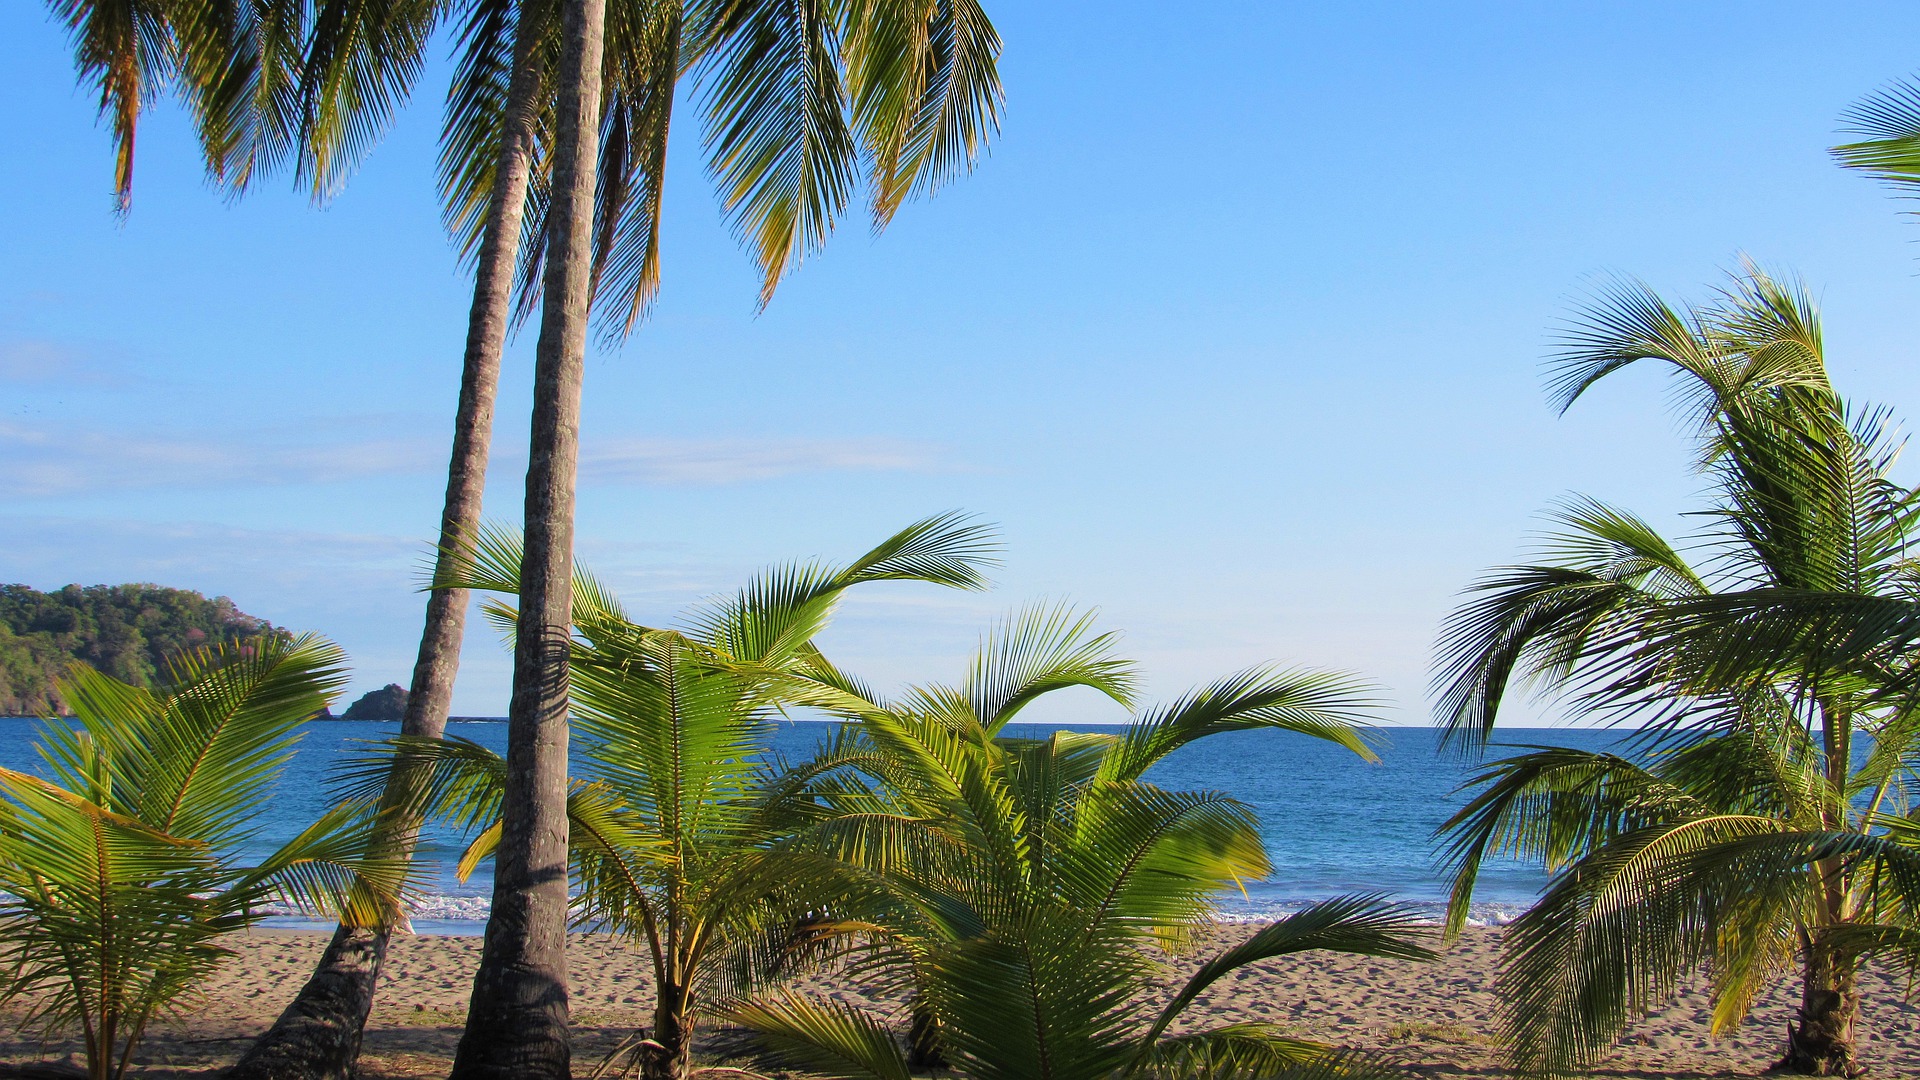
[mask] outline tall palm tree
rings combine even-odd
[[[566,762],[573,512],[582,371],[591,298],[594,180],[600,108],[604,0],[570,0],[563,6],[562,59],[555,81],[561,106],[551,176],[542,309],[526,497],[507,778],[491,915],[454,1074],[458,1080],[526,1075],[564,1077],[568,1068],[564,950],[566,907]],[[851,186],[851,167],[863,154],[873,163],[877,217],[907,192],[888,189],[904,169],[973,153],[976,142],[953,143],[950,129],[923,130],[951,118],[943,100],[927,101],[932,60],[950,82],[958,82],[956,54],[935,57],[925,49],[931,19],[956,17],[958,5],[920,4],[902,21],[889,3],[846,4],[842,22],[815,9],[746,0],[696,10],[691,23],[696,65],[711,61],[713,114],[719,126],[708,139],[728,209],[755,227],[747,238],[765,267],[762,304],[786,269],[831,229]],[[905,90],[905,102],[891,102],[874,90]],[[864,148],[853,144],[853,131],[870,135]],[[936,148],[919,158],[916,138]],[[906,72],[874,68],[905,61]],[[983,40],[998,48],[982,17]],[[994,88],[974,86],[990,103]],[[853,92],[843,94],[842,64]]]
[[[38,1020],[81,1026],[89,1080],[116,1080],[124,1074],[151,1018],[172,1006],[227,955],[219,939],[256,922],[268,901],[286,900],[354,922],[377,921],[402,885],[404,867],[367,844],[366,804],[343,803],[251,865],[240,857],[309,717],[345,683],[339,650],[318,638],[273,636],[184,654],[171,665],[171,685],[158,693],[132,687],[77,664],[60,689],[77,722],[48,721],[38,746],[47,776],[0,769],[0,963],[8,969],[0,1000],[23,999]]]
[[[1428,958],[1406,913],[1371,896],[1331,899],[1274,924],[1204,965],[1157,1013],[1141,1013],[1157,950],[1181,947],[1206,925],[1221,891],[1272,870],[1250,809],[1222,793],[1166,791],[1143,778],[1151,766],[1182,746],[1223,732],[1266,728],[1304,733],[1373,757],[1356,725],[1370,710],[1367,690],[1346,676],[1309,671],[1255,670],[1230,677],[1139,717],[1116,734],[1060,732],[1038,739],[1008,735],[1006,725],[1028,704],[1050,693],[1081,686],[1130,703],[1134,673],[1083,615],[1042,607],[1014,617],[987,640],[962,685],[920,688],[892,706],[826,687],[816,700],[847,716],[851,729],[795,774],[795,800],[812,810],[788,846],[840,859],[863,885],[828,907],[835,919],[815,932],[867,938],[853,970],[911,992],[913,1024],[904,1048],[880,1019],[856,1008],[787,994],[742,1001],[725,1014],[761,1033],[784,1059],[819,1075],[867,1080],[906,1080],[917,1052],[971,1078],[1099,1080],[1115,1077],[1354,1077],[1382,1071],[1371,1062],[1255,1024],[1235,1024],[1176,1035],[1168,1031],[1207,986],[1245,964],[1315,949],[1404,958]]]
[[[572,668],[578,681],[574,704],[586,774],[570,782],[572,877],[580,889],[575,922],[604,927],[637,940],[651,959],[656,997],[653,1023],[629,1048],[643,1076],[685,1077],[697,1014],[717,987],[728,994],[756,986],[791,962],[793,926],[836,894],[837,863],[778,845],[788,831],[788,783],[771,774],[764,760],[778,709],[807,701],[822,686],[852,685],[813,644],[845,590],[875,582],[904,579],[974,589],[991,548],[984,529],[952,514],[911,525],[845,567],[789,566],[760,576],[734,598],[695,613],[685,631],[638,626],[592,579],[577,578]],[[464,872],[498,849],[506,766],[497,756],[470,743],[402,739],[400,753],[433,769],[432,781],[420,788],[421,806],[481,832],[460,863]],[[465,582],[482,589],[518,592],[518,540],[490,533]],[[375,759],[356,792],[363,798],[384,781],[386,762]],[[518,618],[510,606],[492,605],[489,613],[510,628]]]
[[[1858,964],[1873,950],[1905,950],[1913,940],[1920,869],[1909,793],[1920,730],[1905,660],[1876,666],[1843,660],[1806,600],[1886,601],[1911,608],[1917,582],[1906,539],[1920,521],[1920,496],[1887,478],[1893,455],[1880,413],[1849,413],[1826,376],[1818,314],[1804,292],[1749,267],[1710,305],[1676,310],[1639,284],[1622,286],[1583,315],[1555,369],[1553,387],[1563,409],[1607,374],[1646,359],[1671,365],[1699,440],[1698,465],[1714,482],[1701,567],[1634,515],[1585,499],[1569,504],[1542,563],[1500,569],[1482,580],[1446,624],[1440,648],[1439,717],[1452,740],[1484,747],[1512,686],[1528,683],[1590,715],[1646,722],[1629,755],[1543,748],[1498,762],[1476,779],[1480,793],[1445,826],[1456,874],[1450,927],[1460,927],[1481,861],[1495,852],[1539,860],[1555,873],[1542,900],[1509,929],[1499,982],[1516,1059],[1526,1069],[1559,1069],[1591,1059],[1642,1009],[1708,962],[1714,975],[1716,1030],[1738,1023],[1758,995],[1797,962],[1803,999],[1781,1068],[1818,1075],[1855,1075]],[[1757,634],[1785,603],[1795,633]]]
[[[452,14],[461,19],[462,59],[449,101],[441,173],[448,225],[478,266],[438,550],[448,552],[469,538],[478,525],[499,357],[509,321],[512,266],[518,261],[521,312],[529,311],[552,246],[556,139],[561,129],[555,68],[564,57],[561,5],[531,2],[268,3],[249,7],[245,18],[211,0],[156,5],[144,0],[50,0],[72,28],[81,75],[98,82],[121,139],[123,207],[130,192],[134,125],[143,102],[174,74],[194,106],[211,172],[238,190],[291,156],[319,198],[335,191],[414,84],[433,28]],[[999,37],[972,0],[851,3],[825,16],[766,0],[648,3],[616,3],[605,31],[612,50],[601,81],[606,102],[589,287],[613,338],[631,331],[658,287],[658,221],[673,90],[683,71],[703,71],[708,89],[708,151],[726,208],[763,270],[762,305],[780,280],[837,223],[864,165],[877,229],[912,195],[928,193],[972,165],[997,121]],[[342,926],[297,1001],[240,1065],[236,1080],[277,1075],[345,1075],[369,1009],[387,933]],[[443,731],[467,608],[464,592],[438,588],[431,594],[404,732],[429,738]],[[404,850],[418,824],[384,816],[391,844]],[[402,806],[408,777],[395,774],[390,802]],[[552,430],[569,430],[564,407]]]
[[[438,549],[452,551],[478,528],[501,349],[511,320],[517,263],[520,315],[532,311],[549,248],[561,7],[539,2],[266,3],[239,10],[207,0],[49,0],[72,30],[81,77],[97,82],[120,143],[120,208],[130,199],[135,124],[142,106],[172,79],[193,105],[211,173],[238,192],[289,158],[320,200],[336,191],[413,87],[434,28],[451,17],[460,23],[461,57],[448,103],[440,174],[447,224],[477,269]],[[725,205],[763,269],[762,305],[784,273],[829,232],[845,206],[861,162],[872,185],[874,225],[882,228],[907,197],[931,191],[974,162],[996,120],[998,40],[982,12],[971,2],[861,3],[824,20],[771,2],[683,3],[616,3],[609,24],[590,290],[609,339],[628,334],[648,308],[659,281],[658,222],[672,101],[679,76],[710,55],[709,147]],[[236,1080],[279,1075],[340,1076],[351,1070],[389,930],[341,926],[300,996],[237,1068]],[[444,731],[468,602],[463,590],[431,591],[403,732],[431,738]],[[418,823],[386,815],[380,825],[395,850],[406,850]],[[403,806],[409,777],[395,773],[388,801]]]

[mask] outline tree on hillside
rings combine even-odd
[[[118,680],[147,689],[163,683],[171,659],[199,646],[224,645],[260,635],[284,636],[286,631],[240,611],[229,598],[146,584],[68,586],[47,594],[19,584],[0,586],[0,715],[68,715],[71,710],[56,688],[72,662],[79,661]]]
[[[1855,663],[1825,612],[1915,608],[1917,578],[1908,539],[1920,525],[1920,495],[1888,478],[1896,449],[1884,411],[1849,409],[1828,381],[1818,314],[1804,292],[1749,268],[1710,305],[1676,310],[1641,285],[1625,285],[1586,312],[1554,370],[1553,387],[1563,409],[1606,375],[1648,359],[1672,366],[1713,494],[1695,562],[1635,515],[1583,498],[1565,507],[1542,562],[1492,571],[1447,622],[1440,645],[1439,718],[1452,741],[1484,747],[1511,692],[1528,682],[1586,715],[1647,722],[1625,754],[1542,747],[1493,763],[1475,782],[1479,792],[1444,828],[1456,875],[1449,927],[1461,926],[1481,862],[1491,855],[1538,859],[1554,874],[1541,900],[1509,928],[1497,983],[1516,1064],[1527,1070],[1564,1070],[1592,1060],[1631,1020],[1705,966],[1712,974],[1716,1031],[1738,1023],[1761,993],[1797,966],[1803,993],[1779,1069],[1815,1075],[1856,1075],[1859,965],[1876,953],[1911,963],[1920,950],[1920,805],[1909,786],[1920,759],[1920,714],[1912,695],[1912,653],[1875,664]]]

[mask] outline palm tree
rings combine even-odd
[[[1428,958],[1404,912],[1371,896],[1326,901],[1272,925],[1207,963],[1154,1015],[1138,1011],[1157,964],[1152,950],[1180,947],[1207,924],[1220,891],[1271,871],[1251,809],[1222,793],[1167,791],[1142,778],[1152,765],[1182,746],[1225,731],[1274,728],[1327,739],[1372,759],[1357,724],[1370,711],[1367,689],[1340,674],[1262,669],[1235,675],[1140,716],[1117,734],[1059,732],[1039,739],[1010,736],[1004,728],[1028,703],[1057,690],[1087,686],[1125,704],[1132,700],[1133,666],[1112,654],[1114,640],[1068,610],[1041,608],[1016,616],[988,639],[961,686],[927,686],[891,707],[845,691],[822,690],[816,701],[839,708],[853,726],[796,775],[795,798],[815,819],[788,846],[838,858],[863,884],[829,907],[834,919],[815,933],[868,938],[854,970],[910,991],[913,1007],[908,1049],[895,1040],[882,1019],[853,1007],[787,994],[739,1002],[725,1015],[756,1030],[782,1057],[814,1074],[868,1080],[906,1080],[919,1058],[971,1077],[1088,1080],[1113,1077],[1358,1076],[1381,1071],[1369,1061],[1256,1024],[1235,1024],[1171,1036],[1168,1031],[1205,987],[1244,964],[1315,949],[1404,958]]]
[[[118,139],[118,207],[130,206],[135,127],[142,107],[172,81],[184,92],[194,112],[211,174],[238,192],[289,158],[320,200],[334,193],[412,89],[434,27],[452,16],[460,21],[461,57],[448,104],[440,178],[448,228],[477,266],[438,551],[454,550],[479,526],[500,353],[513,315],[516,265],[520,315],[530,313],[548,255],[558,117],[554,78],[563,56],[560,5],[503,1],[255,4],[242,19],[231,6],[193,0],[49,0],[72,33],[79,74],[97,85]],[[649,307],[659,282],[658,226],[671,107],[678,78],[710,57],[710,149],[726,207],[763,268],[762,305],[783,275],[825,237],[843,211],[862,162],[872,183],[874,224],[882,228],[907,198],[933,190],[975,161],[998,115],[997,38],[983,13],[971,2],[849,5],[828,21],[760,0],[755,2],[621,3],[609,24],[590,291],[613,340],[631,331]],[[356,1052],[390,929],[341,926],[297,1000],[236,1068],[236,1080],[278,1075],[345,1076]],[[403,732],[433,738],[445,729],[468,598],[460,589],[431,592]],[[407,850],[418,823],[391,816],[378,819],[392,848]],[[403,806],[409,777],[395,773],[388,802]]]
[[[1887,86],[1853,106],[1844,117],[1852,133],[1861,136],[1860,140],[1836,146],[1830,151],[1842,166],[1862,172],[1881,180],[1898,190],[1910,194],[1920,187],[1920,84],[1906,80]]]
[[[237,20],[228,6],[201,2],[158,5],[139,0],[50,0],[72,29],[81,75],[98,82],[121,139],[122,207],[130,193],[134,125],[144,98],[174,74],[193,103],[211,173],[239,190],[290,156],[321,199],[336,189],[414,85],[434,25],[460,10],[462,57],[449,103],[440,177],[448,225],[478,266],[438,550],[451,551],[478,526],[499,360],[509,319],[512,267],[519,261],[521,313],[531,311],[541,268],[552,252],[556,139],[566,123],[556,110],[556,66],[564,59],[561,6],[488,0],[455,7],[423,0],[390,4],[264,4]],[[784,274],[833,229],[864,164],[877,229],[911,196],[930,192],[974,163],[997,119],[999,41],[983,12],[969,0],[848,4],[825,19],[767,0],[714,0],[699,4],[617,4],[605,31],[610,46],[589,288],[614,339],[632,331],[658,288],[658,220],[673,91],[683,70],[706,73],[710,155],[726,208],[763,269],[762,305]],[[341,927],[300,997],[239,1065],[236,1080],[283,1074],[345,1075],[368,1011],[388,931]],[[432,592],[403,732],[426,738],[443,732],[463,632],[466,595],[457,589]],[[405,851],[418,823],[383,816],[390,844]],[[549,495],[571,487],[570,463],[564,476],[541,481]],[[390,803],[404,805],[407,776],[394,775]],[[596,169],[577,153],[570,167],[589,177]],[[545,425],[572,430],[562,407]]]
[[[1887,478],[1893,455],[1882,412],[1849,413],[1826,377],[1818,314],[1803,291],[1749,267],[1710,305],[1675,310],[1640,284],[1624,284],[1583,314],[1554,370],[1553,387],[1563,409],[1606,374],[1645,359],[1671,364],[1700,444],[1697,466],[1714,482],[1700,567],[1635,515],[1583,498],[1564,507],[1542,562],[1492,572],[1447,622],[1440,647],[1439,717],[1452,740],[1482,748],[1516,679],[1591,715],[1647,723],[1626,755],[1543,748],[1496,762],[1476,780],[1479,794],[1444,827],[1456,873],[1449,928],[1460,928],[1481,861],[1493,853],[1538,860],[1554,873],[1541,901],[1509,929],[1499,980],[1514,1057],[1526,1069],[1560,1069],[1593,1059],[1636,1011],[1667,995],[1704,963],[1713,971],[1716,1031],[1737,1024],[1760,993],[1798,962],[1804,992],[1781,1069],[1819,1075],[1855,1075],[1858,966],[1869,952],[1910,948],[1920,873],[1908,783],[1920,746],[1907,662],[1855,663],[1811,613],[1822,603],[1876,601],[1912,608],[1916,578],[1906,539],[1920,519],[1920,497]],[[1760,633],[1785,608],[1792,633]]]
[[[339,650],[318,638],[273,636],[187,654],[175,660],[170,689],[150,693],[77,665],[60,687],[78,722],[48,721],[38,747],[46,776],[0,769],[0,962],[10,970],[0,1000],[23,999],[35,1020],[82,1028],[89,1080],[123,1077],[151,1018],[168,1008],[226,956],[219,939],[254,923],[268,901],[288,901],[353,922],[378,920],[401,885],[402,865],[368,849],[365,804],[342,804],[251,866],[239,858],[307,720],[344,682]]]
[[[569,0],[563,5],[562,60],[555,81],[560,102],[545,250],[543,319],[537,353],[533,428],[527,481],[507,777],[491,913],[466,1028],[454,1066],[456,1080],[507,1075],[564,1077],[567,1071],[565,965],[567,735],[572,539],[581,382],[591,292],[594,180],[599,122],[604,0]],[[887,188],[904,168],[971,154],[978,145],[921,123],[949,119],[944,100],[928,105],[929,61],[939,60],[948,81],[958,83],[956,53],[936,58],[924,49],[932,19],[957,17],[958,4],[917,5],[908,19],[894,20],[895,4],[848,4],[845,25],[809,8],[737,0],[698,11],[692,22],[695,62],[712,61],[715,131],[709,139],[728,208],[755,227],[748,239],[766,268],[762,304],[786,269],[826,235],[843,207],[852,165],[864,154],[873,164],[877,221],[904,192]],[[968,29],[998,49],[983,17]],[[906,92],[904,103],[874,97],[873,88]],[[842,96],[841,63],[853,82],[850,100]],[[870,135],[865,148],[853,144],[854,130]],[[904,60],[907,72],[874,69]],[[915,138],[933,148],[919,158]]]
[[[951,513],[915,523],[844,567],[793,565],[762,575],[729,601],[696,612],[685,632],[636,625],[589,575],[575,575],[573,670],[578,683],[572,705],[585,745],[586,775],[570,783],[571,875],[582,891],[573,919],[633,937],[645,947],[655,976],[654,1022],[630,1050],[647,1077],[685,1077],[697,1011],[715,986],[733,992],[757,986],[792,960],[786,939],[796,921],[839,888],[837,862],[776,846],[789,830],[785,809],[790,797],[763,764],[777,711],[830,687],[854,685],[813,644],[845,590],[883,580],[921,581],[977,589],[992,547],[983,528]],[[429,774],[411,810],[438,814],[480,832],[460,862],[463,874],[500,848],[507,764],[473,743],[401,738],[398,755]],[[521,561],[518,538],[489,530],[459,572],[468,587],[517,594]],[[368,799],[382,790],[390,765],[378,757],[362,767],[350,791]],[[517,611],[497,602],[488,611],[503,627],[517,628]]]

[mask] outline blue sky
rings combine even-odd
[[[1635,273],[1676,297],[1701,296],[1742,254],[1806,276],[1826,307],[1830,364],[1849,395],[1902,407],[1919,400],[1920,236],[1898,202],[1825,158],[1847,104],[1920,66],[1920,11],[1902,4],[988,4],[1005,38],[1005,129],[976,175],[903,213],[879,239],[854,220],[756,316],[754,270],[729,238],[702,172],[691,109],[670,156],[664,288],[655,318],[623,349],[589,356],[579,550],[644,618],[662,619],[774,560],[848,557],[921,515],[962,507],[1001,524],[1007,562],[984,595],[892,586],[851,601],[825,642],[840,662],[885,686],[957,675],[980,630],[1001,612],[1042,599],[1099,607],[1162,697],[1249,664],[1273,661],[1355,669],[1385,685],[1393,723],[1425,723],[1429,644],[1458,590],[1482,568],[1516,558],[1554,499],[1577,490],[1634,507],[1675,531],[1698,488],[1652,372],[1618,378],[1560,419],[1545,406],[1539,368],[1554,327],[1604,273]],[[163,105],[143,123],[133,215],[122,225],[110,215],[111,151],[88,95],[75,89],[64,35],[36,3],[0,7],[5,258],[0,260],[0,577],[38,586],[144,580],[230,595],[247,611],[340,640],[356,662],[354,693],[408,677],[423,599],[412,590],[438,510],[469,286],[439,227],[431,176],[444,62],[341,196],[321,210],[281,183],[232,204],[206,185],[180,113]],[[515,341],[505,367],[489,515],[518,516],[533,334]],[[510,662],[489,629],[475,623],[455,711],[503,713]],[[1053,719],[1116,719],[1095,701],[1060,703]]]

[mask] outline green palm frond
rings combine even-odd
[[[1374,1057],[1291,1036],[1272,1024],[1240,1023],[1157,1040],[1143,1055],[1134,1075],[1159,1080],[1380,1080],[1406,1076],[1404,1068]]]
[[[911,1070],[887,1026],[861,1010],[840,1002],[822,1003],[795,996],[781,996],[727,1006],[720,1010],[722,1018],[753,1030],[773,1048],[815,1074],[840,1080],[910,1080]]]
[[[961,689],[975,719],[990,734],[995,734],[1030,702],[1045,694],[1072,687],[1092,688],[1122,705],[1131,706],[1137,682],[1136,664],[1114,655],[1119,636],[1112,632],[1093,634],[1095,612],[1077,613],[1065,605],[1033,606],[1014,614],[990,631],[973,658]]]
[[[1683,820],[1706,809],[1685,790],[1616,755],[1559,747],[1522,747],[1530,752],[1501,759],[1466,784],[1480,791],[1435,832],[1447,840],[1442,854],[1454,877],[1446,924],[1447,934],[1456,935],[1465,924],[1478,872],[1490,855],[1539,862],[1554,871],[1627,832],[1657,823]]]
[[[1119,745],[1109,755],[1101,776],[1113,780],[1134,780],[1168,754],[1200,738],[1231,731],[1262,729],[1289,731],[1332,742],[1371,762],[1378,758],[1369,744],[1368,726],[1380,707],[1377,688],[1345,673],[1293,668],[1256,668],[1219,680],[1166,706],[1153,709],[1128,726]]]
[[[523,59],[529,69],[526,77],[539,84],[552,69],[546,62],[555,54],[559,19],[556,5],[530,0],[517,4],[499,0],[478,0],[467,5],[456,33],[457,63],[448,90],[440,137],[437,183],[444,225],[463,261],[477,258],[496,187],[502,147],[508,136],[516,62]],[[545,174],[544,145],[537,139],[528,149],[530,174]],[[530,95],[534,101],[552,100],[545,88]]]
[[[1834,147],[1831,152],[1842,166],[1860,171],[1887,183],[1902,192],[1910,191],[1920,180],[1920,86],[1909,80],[1888,85],[1852,107],[1844,117],[1849,133],[1863,136],[1860,140]]]
[[[1197,926],[1214,912],[1213,898],[1222,890],[1265,877],[1272,870],[1251,808],[1218,792],[1168,792],[1146,784],[1114,782],[1089,791],[1078,802],[1068,835],[1054,838],[1053,871],[1066,898],[1086,914],[1089,927],[1100,927],[1110,920],[1154,933]]]
[[[0,999],[24,998],[31,1018],[52,1025],[77,1023],[86,1034],[85,1052],[94,1075],[120,1077],[150,1018],[183,995],[225,955],[218,939],[259,920],[261,904],[277,899],[363,923],[394,907],[407,882],[403,863],[371,852],[373,803],[339,805],[257,865],[243,865],[237,855],[285,766],[300,726],[343,683],[339,649],[315,637],[267,636],[231,646],[196,650],[175,660],[171,684],[158,693],[121,685],[80,666],[67,682],[79,723],[49,722],[40,745],[51,779],[0,769],[0,924],[0,963],[10,969]]]
[[[337,193],[354,167],[377,142],[424,67],[425,47],[445,7],[436,0],[320,0],[315,7],[300,87],[301,125],[299,174],[319,201]]]
[[[965,589],[985,588],[984,569],[996,564],[998,548],[991,526],[959,512],[948,512],[915,522],[839,569],[819,564],[795,564],[764,571],[735,595],[698,611],[691,620],[693,634],[738,660],[777,666],[791,662],[806,664],[818,655],[807,646],[829,618],[840,595],[854,586],[883,581],[918,581]]]
[[[874,225],[880,230],[909,197],[929,193],[973,167],[997,127],[1002,95],[997,66],[1002,41],[979,5],[969,0],[862,0],[847,7],[847,83],[853,121],[869,165]]]
[[[831,5],[813,0],[774,4],[755,0],[714,0],[691,26],[699,89],[706,102],[708,168],[718,186],[724,212],[762,270],[761,307],[768,303],[781,278],[803,257],[823,244],[845,209],[856,183],[858,148],[848,117],[841,38],[843,31]]]
[[[523,538],[520,531],[502,523],[483,523],[470,540],[442,553],[433,563],[431,576],[421,590],[462,589],[518,596]],[[589,627],[600,622],[619,624],[627,619],[614,593],[586,566],[576,563],[571,576],[571,598],[575,624]],[[499,610],[510,613],[515,609],[503,603]]]
[[[1435,955],[1419,941],[1422,930],[1411,912],[1376,895],[1349,895],[1323,901],[1260,929],[1246,941],[1203,964],[1158,1014],[1141,1045],[1149,1048],[1205,989],[1225,975],[1249,964],[1281,956],[1319,950],[1410,960],[1427,960]]]

